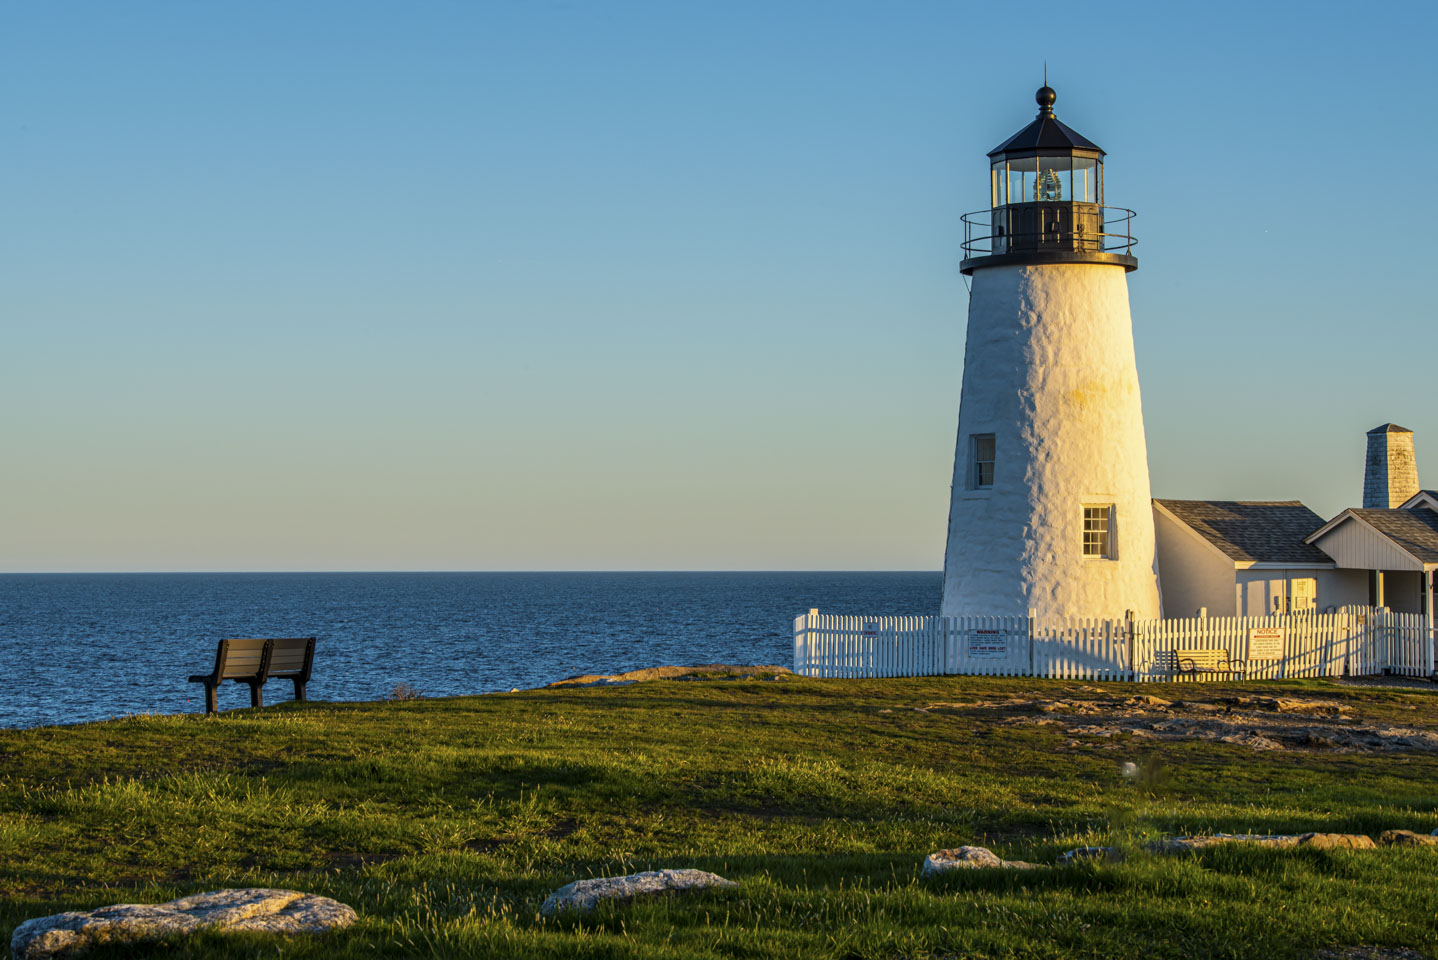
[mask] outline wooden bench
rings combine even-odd
[[[1232,675],[1246,672],[1246,664],[1242,661],[1230,660],[1227,649],[1179,649],[1170,651],[1161,651],[1156,654],[1156,667],[1171,674],[1223,673]]]
[[[305,701],[305,687],[311,675],[315,638],[232,638],[219,641],[214,668],[210,674],[190,676],[187,681],[201,683],[205,686],[207,714],[217,712],[217,688],[224,679],[246,684],[250,687],[251,707],[263,707],[262,688],[267,679],[288,679],[293,682],[296,701]]]
[[[269,641],[272,646],[266,674],[266,679],[286,679],[292,681],[294,690],[294,700],[301,702],[306,701],[306,684],[310,678],[313,661],[315,638],[276,638]]]

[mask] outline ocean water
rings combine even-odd
[[[143,713],[203,712],[203,688],[185,677],[210,672],[219,638],[252,636],[316,636],[317,642],[310,700],[378,700],[404,682],[433,697],[532,687],[580,673],[610,673],[666,664],[729,663],[792,665],[792,619],[813,607],[836,613],[880,615],[924,614],[938,611],[941,574],[920,573],[444,573],[0,575],[0,672],[7,678],[0,702],[0,728],[69,723]],[[248,706],[248,688],[228,682],[220,688],[220,709]],[[288,682],[272,682],[264,687],[267,704],[290,698]]]

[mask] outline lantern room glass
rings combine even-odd
[[[1099,161],[1094,158],[1074,157],[1073,162],[1073,180],[1072,199],[1076,202],[1099,203],[1098,178]]]
[[[1010,204],[1037,202],[1061,202],[1102,203],[1102,161],[1095,158],[1062,156],[1029,158],[996,161],[991,164],[991,203],[994,207]]]
[[[1018,203],[1031,202],[1034,196],[1037,179],[1038,163],[1037,158],[1022,158],[1007,162],[1007,203]]]

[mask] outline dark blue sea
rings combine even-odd
[[[835,613],[879,615],[928,614],[939,609],[940,573],[917,573],[444,573],[0,575],[0,690],[0,728],[70,723],[135,714],[203,711],[202,687],[185,677],[211,671],[218,640],[225,637],[316,636],[317,644],[310,700],[352,701],[382,699],[403,682],[431,697],[529,688],[581,673],[611,673],[667,664],[731,663],[792,665],[792,619],[812,607]],[[230,682],[220,689],[221,710],[249,705],[247,688]],[[290,698],[289,683],[275,682],[265,686],[267,704]]]

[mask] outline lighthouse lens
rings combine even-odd
[[[1072,157],[1041,157],[1039,161],[1035,199],[1042,202],[1060,201],[1072,195],[1071,177],[1072,173]]]

